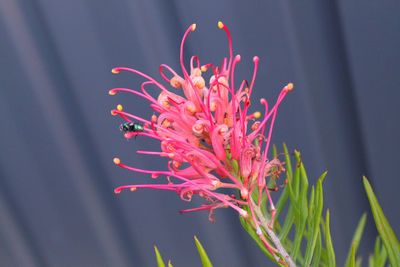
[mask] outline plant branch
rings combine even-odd
[[[261,224],[261,225],[268,235],[278,251],[284,259],[288,265],[290,267],[296,267],[296,265],[286,250],[281,243],[279,238],[275,233],[269,226],[269,223],[267,219],[266,219],[259,206],[255,205],[254,201],[251,198],[251,203],[254,207],[254,211],[259,220]]]

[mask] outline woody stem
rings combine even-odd
[[[251,198],[251,203],[254,207],[254,211],[260,222],[260,224],[265,231],[279,253],[285,261],[288,267],[296,267],[296,265],[286,250],[283,246],[279,238],[270,226],[269,221],[264,215],[261,210],[259,206],[255,205],[254,201]]]

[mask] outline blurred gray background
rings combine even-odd
[[[338,256],[338,266],[342,265],[356,224],[363,211],[370,211],[360,180],[363,173],[370,178],[383,207],[396,232],[400,232],[398,198],[400,179],[398,172],[400,141],[399,107],[400,1],[287,1],[257,1],[67,0],[0,0],[0,223],[0,266],[154,266],[153,245],[157,244],[165,258],[171,258],[175,266],[200,266],[193,240],[193,234],[199,237],[216,266],[272,266],[242,229],[233,210],[218,210],[215,223],[208,222],[206,213],[179,215],[178,210],[199,204],[182,202],[174,193],[143,190],[134,193],[112,194],[115,186],[131,183],[142,183],[150,178],[117,168],[111,161],[117,155],[129,164],[146,168],[163,168],[165,162],[152,157],[135,155],[135,149],[157,148],[158,144],[142,137],[129,141],[124,140],[118,128],[120,121],[108,112],[120,102],[132,113],[148,116],[150,111],[146,103],[135,96],[123,94],[113,97],[108,96],[108,89],[117,86],[137,88],[141,79],[129,74],[112,75],[110,69],[116,66],[134,67],[158,78],[158,65],[165,62],[178,70],[178,49],[184,30],[195,21],[198,29],[188,37],[186,55],[198,54],[203,62],[218,62],[228,53],[225,33],[217,28],[217,21],[221,20],[231,28],[235,53],[240,53],[243,59],[237,70],[238,79],[248,77],[252,70],[252,56],[257,55],[262,59],[254,96],[275,100],[282,85],[292,81],[297,86],[281,106],[273,141],[278,144],[285,141],[290,148],[302,150],[304,162],[313,181],[325,170],[329,171],[325,185],[326,199],[325,206],[331,210],[333,238]],[[365,257],[376,235],[370,213],[369,225],[362,241],[362,252]]]

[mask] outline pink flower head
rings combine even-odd
[[[244,217],[248,217],[254,203],[250,197],[255,190],[260,194],[267,193],[272,209],[273,205],[266,183],[267,177],[283,170],[282,163],[277,159],[269,160],[267,154],[269,149],[272,131],[279,106],[288,92],[294,88],[292,83],[287,84],[281,91],[275,104],[270,108],[266,99],[261,99],[260,103],[264,106],[264,112],[249,112],[250,102],[260,58],[253,57],[254,71],[250,81],[242,80],[239,87],[235,87],[235,68],[241,59],[240,55],[233,56],[231,33],[222,22],[218,22],[218,27],[224,30],[228,37],[229,57],[224,59],[219,67],[210,63],[201,65],[198,56],[191,57],[189,71],[184,64],[184,46],[187,36],[196,29],[196,24],[192,24],[185,32],[180,47],[180,57],[181,75],[163,63],[159,69],[161,77],[170,85],[164,85],[151,77],[135,69],[119,67],[113,69],[111,73],[130,72],[142,76],[145,80],[141,85],[141,89],[114,88],[109,91],[110,96],[122,92],[127,92],[146,99],[155,113],[147,119],[128,113],[119,105],[110,113],[120,116],[124,121],[139,124],[144,128],[140,130],[126,131],[124,135],[129,138],[139,135],[157,139],[160,143],[160,151],[136,151],[141,154],[156,155],[168,158],[167,170],[148,170],[124,165],[119,158],[114,158],[114,163],[122,168],[141,173],[150,174],[152,178],[165,179],[158,184],[138,184],[121,186],[115,189],[116,194],[125,189],[135,190],[145,188],[175,191],[183,200],[190,201],[195,194],[204,199],[205,203],[199,207],[181,211],[181,213],[204,210],[210,211],[210,218],[216,208],[231,207]],[[156,98],[146,90],[149,85],[158,87],[160,91]],[[207,71],[211,74],[208,83],[204,77]],[[228,189],[221,192],[222,188]]]

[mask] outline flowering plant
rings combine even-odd
[[[141,188],[147,188],[174,191],[185,201],[190,201],[195,194],[205,201],[201,206],[183,210],[180,212],[208,211],[210,220],[214,221],[214,211],[219,208],[231,208],[238,213],[243,226],[270,259],[281,266],[320,265],[335,266],[335,256],[329,230],[329,210],[322,221],[323,199],[322,183],[326,173],[321,176],[315,188],[308,190],[308,179],[299,152],[295,151],[296,166],[293,170],[288,150],[284,145],[285,163],[278,158],[275,147],[272,158],[268,156],[273,129],[279,107],[285,97],[294,88],[292,83],[285,85],[280,92],[275,103],[271,107],[266,99],[260,100],[264,112],[250,112],[251,98],[256,78],[259,60],[257,56],[253,58],[254,70],[251,79],[241,81],[237,88],[235,78],[235,68],[241,59],[240,55],[234,56],[230,31],[224,23],[218,21],[218,27],[225,31],[228,39],[229,57],[223,59],[220,66],[209,63],[201,65],[198,56],[192,56],[190,60],[190,70],[186,68],[184,61],[184,45],[188,35],[196,29],[196,24],[190,25],[185,32],[180,47],[180,56],[181,76],[165,63],[159,66],[160,75],[175,91],[170,90],[165,86],[151,77],[135,69],[120,67],[112,69],[112,73],[129,72],[142,76],[145,80],[141,85],[141,91],[124,88],[114,88],[109,91],[110,96],[123,91],[139,96],[147,100],[155,113],[148,119],[126,112],[120,104],[111,113],[119,116],[126,122],[120,127],[127,139],[140,135],[152,138],[160,142],[161,151],[137,151],[138,153],[165,157],[169,159],[166,170],[148,170],[126,165],[118,158],[114,158],[114,164],[132,171],[148,174],[153,178],[167,177],[159,183],[124,185],[115,189],[116,194],[128,188],[131,192]],[[212,266],[201,245],[196,238],[196,244],[199,249],[204,266]],[[289,210],[282,225],[277,219],[286,204]],[[278,203],[274,204],[271,194],[284,187]],[[154,98],[148,91],[148,86],[156,86],[161,92]],[[293,227],[297,231],[293,240],[289,239],[288,234]],[[157,249],[156,251],[159,267],[164,264]],[[303,254],[301,245],[303,240],[307,240],[307,245]],[[203,77],[210,72],[209,83]],[[283,173],[286,177],[282,183],[279,178]],[[349,255],[349,265],[356,251],[353,256]],[[321,244],[323,235],[326,244]],[[182,90],[180,94],[175,90]]]

